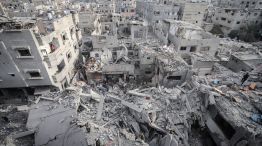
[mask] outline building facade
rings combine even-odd
[[[81,43],[81,34],[76,24],[79,22],[77,14],[70,14],[59,18],[51,20],[22,20],[18,23],[12,24],[13,27],[9,27],[11,22],[1,22],[1,26],[4,30],[0,33],[1,43],[1,58],[0,69],[1,67],[0,75],[1,79],[0,84],[0,88],[3,90],[7,88],[31,88],[35,89],[43,87],[50,87],[55,90],[61,90],[66,88],[74,74],[74,67],[75,63],[78,59],[79,52],[78,48]]]

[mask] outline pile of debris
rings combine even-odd
[[[192,123],[196,120],[202,120],[200,106],[201,102],[199,96],[197,96],[196,90],[192,89],[192,85],[186,83],[180,86],[170,89],[162,87],[155,87],[145,88],[141,87],[134,89],[134,86],[127,87],[121,84],[91,87],[83,84],[80,86],[69,87],[64,92],[52,92],[42,95],[36,99],[34,104],[31,105],[26,126],[28,131],[22,132],[23,135],[35,134],[35,145],[76,145],[138,145],[188,145],[188,134]]]

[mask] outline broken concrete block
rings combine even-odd
[[[13,139],[17,139],[23,137],[34,134],[36,132],[33,130],[28,130],[30,131],[26,131],[18,133],[12,136]]]
[[[40,97],[40,98],[45,100],[54,101],[54,99],[52,98],[44,97]]]
[[[249,86],[250,89],[254,90],[256,87],[256,83],[251,83]]]
[[[167,134],[167,135],[160,139],[160,144],[158,145],[163,146],[178,146],[178,142],[177,141],[171,134]]]
[[[90,90],[90,92],[92,99],[93,99],[99,102],[101,98],[101,96],[99,94],[92,90]]]
[[[28,111],[29,109],[30,108],[26,105],[21,105],[23,106],[17,106],[17,110],[20,111]]]
[[[102,115],[103,110],[104,98],[103,96],[100,96],[100,101],[97,109],[96,120],[100,120]]]
[[[142,97],[148,97],[152,98],[152,96],[148,94],[141,93],[137,92],[134,90],[130,90],[126,93],[128,94]]]
[[[143,109],[136,105],[132,103],[122,100],[121,103],[131,109],[136,111],[140,113],[140,111],[141,113]]]
[[[212,105],[216,104],[216,102],[213,94],[211,92],[209,95],[209,103]]]
[[[124,135],[126,139],[133,141],[135,141],[135,134],[133,134],[126,131],[128,130],[124,129],[122,129],[120,130],[121,134],[123,134]]]

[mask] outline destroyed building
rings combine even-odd
[[[47,18],[33,19],[23,18],[19,19],[2,21],[1,26],[2,32],[0,33],[1,39],[1,81],[0,86],[2,90],[6,89],[6,93],[13,88],[29,89],[35,89],[43,87],[53,87],[61,90],[67,87],[70,83],[71,78],[74,74],[74,65],[78,59],[79,52],[78,48],[81,43],[81,34],[77,25],[78,21],[78,15],[71,13],[60,18],[53,18],[50,20]]]
[[[154,28],[154,24],[155,25],[160,21],[166,19],[173,19],[177,20],[179,16],[179,12],[180,8],[179,6],[171,3],[166,3],[150,2],[142,0],[138,0],[137,3],[137,8],[136,6],[137,13],[139,16],[147,20],[152,27]],[[165,7],[165,9],[162,8]]]
[[[219,25],[224,34],[228,34],[233,30],[240,30],[240,28],[250,25],[258,25],[261,23],[262,13],[261,9],[262,7],[262,2],[259,0],[250,0],[236,1],[238,0],[231,1],[227,1],[223,0],[219,3],[218,7],[215,8],[215,12],[212,18],[212,22],[217,25]]]
[[[250,72],[258,68],[262,65],[262,56],[259,52],[253,51],[255,52],[248,51],[244,52],[237,52],[233,53],[229,59],[228,63],[225,65],[233,71],[235,72],[239,72],[241,71],[246,72]]]
[[[201,27],[203,26],[204,18],[204,17],[206,13],[208,4],[207,3],[202,1],[203,2],[196,2],[192,0],[191,2],[185,2],[183,6],[182,15],[182,16],[181,20],[187,22],[194,24]]]
[[[115,0],[116,9],[116,13],[119,13],[121,16],[126,17],[130,17],[134,16],[136,12],[135,13],[136,5],[136,0]]]
[[[212,56],[214,56],[217,49],[219,45],[220,39],[214,36],[210,33],[205,31],[201,28],[195,25],[186,22],[167,19],[162,22],[162,25],[159,25],[158,37],[164,42],[171,44],[171,43],[174,44],[175,48],[176,51],[182,54],[188,54],[196,52],[207,53],[211,55]]]

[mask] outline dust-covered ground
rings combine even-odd
[[[26,125],[28,113],[27,111],[17,111],[17,109],[16,107],[20,105],[6,104],[1,104],[0,107],[0,145],[3,144],[12,143],[18,146],[32,146],[34,142],[34,140],[33,136],[27,136],[14,140],[12,138],[13,135],[21,132],[26,131]]]

